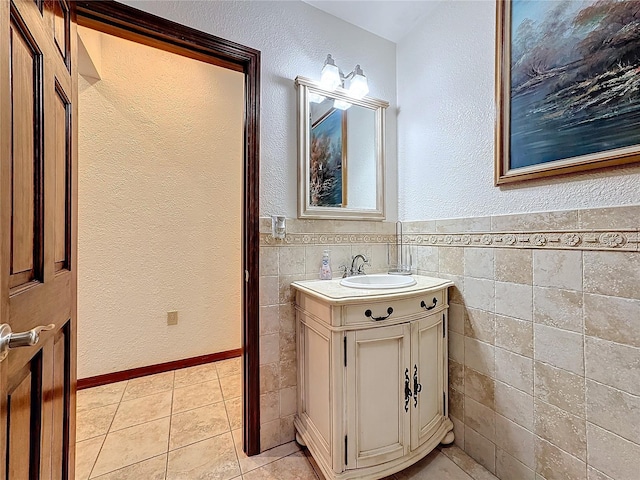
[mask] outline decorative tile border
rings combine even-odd
[[[633,230],[591,230],[587,231],[573,230],[571,231],[508,232],[432,233],[403,235],[404,245],[416,245],[454,247],[480,247],[583,250],[628,251],[640,251],[640,232]],[[287,234],[284,239],[275,239],[271,234],[260,233],[260,246],[284,246],[370,244],[396,244],[396,235],[369,233],[299,233]]]
[[[639,251],[640,235],[638,231],[632,230],[619,230],[615,231],[605,230],[600,231],[592,230],[586,231],[575,230],[569,231],[513,232],[494,232],[486,233],[480,232],[458,233],[434,233],[403,235],[403,244],[432,246],[514,248],[551,249],[586,250],[631,251]]]
[[[265,233],[260,233],[260,246],[294,246],[317,245],[361,244],[396,244],[396,234],[363,233],[298,233],[286,234],[285,239],[275,239],[271,234]]]

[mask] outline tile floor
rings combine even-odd
[[[109,480],[323,480],[322,475],[295,442],[282,445],[253,457],[247,457],[241,450],[241,383],[240,358],[159,374],[79,391],[77,405],[76,480],[98,479]],[[487,480],[495,478],[456,447],[435,451],[419,463],[389,478],[400,480]]]

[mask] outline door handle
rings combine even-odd
[[[2,324],[0,327],[0,361],[4,360],[8,354],[9,349],[36,345],[38,343],[41,331],[47,331],[55,329],[55,324],[51,324],[44,326],[39,326],[25,332],[17,333],[12,332],[10,325],[6,324]]]
[[[405,382],[404,386],[405,404],[405,412],[409,412],[409,403],[411,399],[412,395],[412,392],[410,387],[409,368],[405,369]]]
[[[414,365],[413,386],[414,384],[414,408],[417,408],[418,399],[418,395],[422,390],[422,386],[418,381],[417,369],[417,365]]]

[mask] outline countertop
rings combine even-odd
[[[333,304],[358,303],[361,301],[373,299],[391,299],[409,297],[416,294],[439,290],[454,285],[452,281],[420,275],[410,275],[416,280],[416,284],[411,286],[399,288],[387,289],[365,289],[346,287],[339,284],[341,279],[325,280],[309,280],[292,282],[292,286],[298,290]]]

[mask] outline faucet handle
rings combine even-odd
[[[348,275],[349,267],[346,265],[343,264],[338,267],[338,268],[342,270],[342,274],[343,272],[342,278],[346,278]]]

